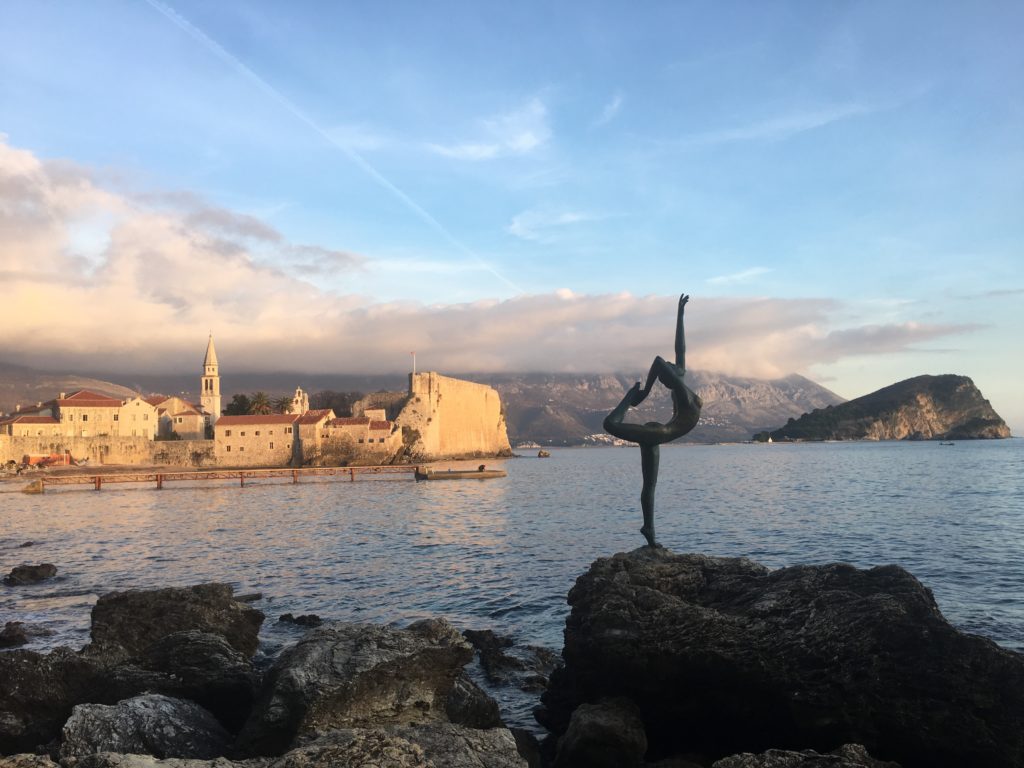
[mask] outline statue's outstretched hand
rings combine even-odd
[[[644,401],[648,393],[645,393],[641,388],[641,382],[638,381],[634,383],[633,387],[629,390],[629,402],[632,407],[635,407]]]
[[[679,307],[681,308],[685,306],[688,302],[690,297],[685,294],[681,294],[679,301]]]

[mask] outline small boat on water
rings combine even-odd
[[[501,470],[487,470],[485,465],[481,465],[475,470],[450,469],[444,470],[436,470],[429,468],[422,470],[417,469],[415,476],[416,481],[439,480],[455,480],[464,479],[479,480],[506,477],[508,472]]]
[[[940,442],[939,444],[943,446],[952,446],[956,444],[953,442]]]

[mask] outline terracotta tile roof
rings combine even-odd
[[[297,422],[299,424],[314,424],[325,418],[333,415],[333,409],[319,409],[317,410],[310,410],[298,417]]]
[[[59,399],[55,401],[58,406],[69,407],[120,407],[123,402],[119,399],[109,397],[85,390],[81,390],[65,398]]]
[[[297,418],[294,414],[268,414],[262,415],[222,416],[215,422],[218,428],[222,426],[228,427],[235,426],[273,424],[293,424]]]
[[[155,407],[167,400],[171,398],[161,395],[155,395],[149,397],[143,398],[144,402],[145,402]]]
[[[55,401],[51,400],[41,405],[35,405],[21,406],[14,415],[23,415],[37,413],[43,410],[47,410],[53,407]]]
[[[382,421],[378,420],[376,421],[371,421],[369,425],[369,429],[378,431],[381,430],[391,431],[391,422],[386,420]]]
[[[337,427],[344,426],[368,426],[370,423],[370,419],[363,417],[339,417],[328,422],[328,425]]]
[[[0,424],[12,424],[16,423],[25,424],[45,424],[56,425],[60,423],[52,417],[44,416],[36,416],[17,414],[13,416],[3,419]]]
[[[197,417],[201,415],[193,410],[184,411],[177,413],[171,415],[174,417],[193,416]]]

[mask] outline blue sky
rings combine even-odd
[[[1024,7],[1017,3],[515,3],[14,2],[0,10],[0,119],[7,198],[0,229],[0,268],[8,288],[4,322],[34,339],[9,350],[13,359],[40,364],[43,339],[50,359],[122,367],[189,364],[212,327],[221,352],[249,369],[400,370],[412,347],[439,369],[639,369],[671,343],[674,294],[690,292],[692,365],[754,375],[802,372],[849,398],[921,372],[971,375],[1018,434],[1024,429],[1024,312]],[[64,281],[57,301],[80,318],[80,336],[46,329],[54,282]]]

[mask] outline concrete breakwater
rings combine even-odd
[[[79,652],[59,648],[46,655],[21,650],[0,654],[0,752],[45,752],[0,761],[0,766],[156,766],[171,758],[189,758],[194,768],[344,765],[422,766],[589,766],[756,768],[760,766],[866,768],[971,765],[1018,767],[1024,755],[1024,658],[980,638],[958,632],[945,622],[926,588],[904,570],[892,566],[864,571],[846,565],[800,566],[772,571],[743,558],[714,558],[646,548],[596,561],[570,592],[563,667],[551,676],[538,718],[551,732],[541,747],[525,733],[505,729],[494,701],[465,673],[475,645],[493,661],[506,645],[488,633],[460,633],[444,619],[418,620],[405,629],[333,621],[311,629],[268,666],[252,663],[263,614],[220,584],[105,595],[93,607],[91,644]]]

